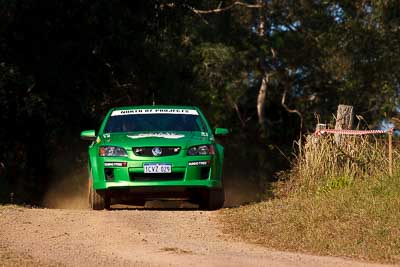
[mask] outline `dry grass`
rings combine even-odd
[[[297,159],[293,169],[286,176],[286,181],[278,183],[276,190],[278,198],[268,201],[232,209],[223,209],[221,217],[227,232],[249,241],[265,245],[272,248],[283,250],[308,252],[323,255],[345,256],[363,260],[393,263],[400,263],[400,172],[396,171],[397,175],[390,178],[387,174],[387,147],[379,140],[368,138],[348,138],[342,147],[338,147],[331,137],[318,138],[309,137],[303,149],[303,156]]]
[[[278,183],[276,193],[277,196],[284,196],[294,193],[315,193],[315,191],[325,191],[335,188],[349,186],[356,180],[373,179],[388,174],[388,152],[386,139],[377,139],[372,136],[354,136],[346,137],[340,145],[337,145],[333,135],[320,137],[308,136],[305,144],[302,148],[302,155],[295,160],[291,171],[283,174],[283,179],[284,183]],[[395,159],[399,159],[399,154],[395,152]]]

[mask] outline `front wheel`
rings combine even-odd
[[[199,205],[200,209],[212,210],[216,210],[222,208],[224,203],[225,199],[224,189],[222,188],[220,189],[210,189],[206,191],[202,195]]]
[[[107,194],[106,190],[97,190],[93,188],[93,178],[91,173],[90,175],[88,185],[89,204],[89,208],[96,210],[110,209],[110,198]]]

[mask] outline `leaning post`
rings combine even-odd
[[[353,126],[354,109],[353,106],[347,105],[339,105],[337,111],[335,129],[340,130],[351,130]],[[343,140],[343,136],[339,134],[335,134],[335,141],[337,145],[341,144]]]
[[[389,156],[388,154],[389,162],[389,175],[392,176],[393,176],[393,128],[390,128],[388,132],[388,142],[389,152],[388,150]]]

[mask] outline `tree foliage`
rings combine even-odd
[[[339,103],[354,105],[356,111],[375,127],[385,118],[395,115],[399,97],[400,9],[394,1],[303,0],[211,1],[137,1],[43,0],[39,1],[17,0],[0,0],[0,117],[3,126],[0,130],[0,177],[7,186],[0,190],[5,198],[10,191],[27,192],[34,188],[39,199],[52,174],[48,161],[52,156],[68,149],[70,143],[75,143],[81,129],[96,128],[107,110],[113,106],[157,103],[197,105],[203,108],[213,124],[230,127],[233,132],[233,142],[246,146],[247,150],[234,150],[238,159],[247,159],[260,171],[280,160],[277,152],[266,148],[278,145],[288,150],[301,131],[312,131],[317,113],[321,121],[327,121]],[[266,115],[265,125],[258,125],[256,102],[262,79],[269,74],[264,110]],[[300,118],[295,114],[287,111],[295,110],[303,117],[304,127],[300,130]]]

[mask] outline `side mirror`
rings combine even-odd
[[[80,135],[81,139],[84,140],[92,141],[96,140],[95,130],[85,130],[87,131],[82,131]]]
[[[218,136],[225,135],[229,134],[229,130],[225,128],[216,128],[215,131],[215,135],[220,135]]]

